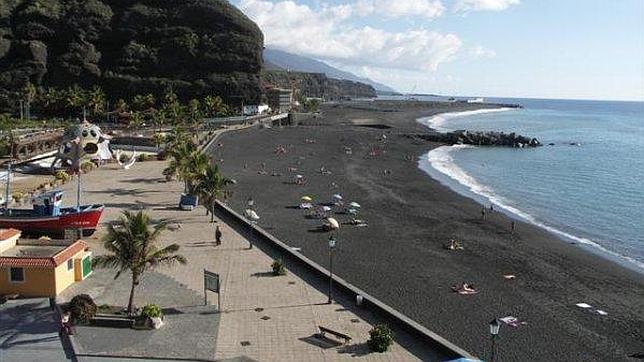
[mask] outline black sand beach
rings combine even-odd
[[[568,243],[536,227],[517,221],[515,234],[510,233],[511,218],[488,210],[485,221],[481,216],[481,205],[452,191],[431,178],[418,168],[418,158],[439,145],[407,138],[402,134],[428,131],[414,119],[438,113],[480,108],[485,105],[411,102],[375,102],[324,106],[322,117],[297,127],[246,130],[224,134],[212,151],[216,159],[223,159],[223,173],[238,181],[229,203],[238,210],[244,210],[247,197],[253,197],[260,219],[259,225],[322,265],[328,266],[328,234],[314,231],[323,221],[304,218],[304,211],[296,208],[302,196],[311,195],[318,202],[328,202],[335,193],[343,194],[346,202],[357,201],[363,206],[359,217],[369,222],[367,228],[342,224],[335,236],[338,241],[333,268],[339,275],[451,341],[483,359],[489,358],[490,348],[489,321],[496,317],[514,316],[528,323],[517,327],[502,326],[498,344],[498,361],[628,361],[631,354],[644,353],[644,277]],[[460,295],[449,288],[460,282],[473,283],[478,291],[476,295]],[[447,251],[443,246],[452,238],[457,239],[465,250]],[[586,303],[607,312],[605,316],[577,307],[575,303]],[[306,176],[306,185],[293,185],[295,173]],[[348,215],[334,215],[341,224],[349,220]],[[286,154],[275,153],[277,145],[285,146]],[[320,167],[330,170],[331,174],[321,174]],[[516,279],[504,279],[507,274],[515,275]],[[261,175],[262,162],[267,174]]]

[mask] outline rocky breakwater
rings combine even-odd
[[[499,146],[520,148],[529,147],[537,147],[542,145],[537,139],[524,136],[513,133],[509,133],[489,131],[478,131],[458,130],[451,132],[443,133],[435,132],[424,134],[418,134],[406,135],[407,137],[415,139],[422,139],[427,141],[444,143],[453,145],[460,144],[486,146]]]

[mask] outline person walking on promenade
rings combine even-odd
[[[482,207],[481,212],[482,220],[485,220],[486,216],[486,211],[485,207]]]
[[[515,228],[515,221],[511,221],[511,234],[514,234]]]
[[[222,234],[219,226],[216,226],[215,235],[216,241],[216,245],[221,245],[221,240]]]
[[[73,335],[73,332],[71,326],[71,314],[69,311],[65,311],[61,317],[61,323],[60,334]]]

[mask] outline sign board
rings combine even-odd
[[[204,281],[205,289],[214,292],[219,293],[219,285],[220,287],[219,279],[219,275],[215,273],[204,270]]]

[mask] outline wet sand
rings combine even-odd
[[[511,219],[500,213],[488,211],[484,221],[481,217],[481,205],[452,191],[431,178],[417,167],[419,157],[440,144],[409,140],[402,134],[428,131],[414,119],[438,113],[479,108],[482,105],[386,102],[323,106],[323,117],[297,127],[243,130],[225,134],[211,152],[218,159],[223,159],[222,172],[238,181],[229,202],[235,209],[242,210],[248,197],[253,197],[260,219],[259,224],[290,245],[301,248],[304,254],[322,265],[328,266],[328,234],[315,231],[321,220],[305,219],[303,210],[295,208],[303,195],[313,196],[317,202],[328,202],[334,193],[341,193],[347,202],[356,201],[363,205],[360,217],[368,222],[368,227],[344,225],[334,234],[338,242],[334,259],[334,272],[451,341],[484,359],[488,359],[491,347],[488,322],[495,317],[514,316],[527,323],[518,327],[502,326],[497,344],[499,361],[621,361],[636,353],[644,353],[644,277],[568,243],[541,229],[517,221],[515,234],[510,233]],[[450,286],[462,282],[473,283],[478,291],[476,295],[462,295],[452,292]],[[453,252],[443,247],[452,238],[458,239],[465,249]],[[576,307],[581,301],[609,313],[604,316],[590,310]],[[293,184],[294,174],[303,174],[308,182],[302,186]],[[334,214],[341,224],[349,220],[348,215]],[[277,145],[285,146],[286,154],[275,154]],[[332,173],[325,175],[318,171],[323,166]],[[515,279],[504,279],[505,274],[516,275]],[[267,175],[260,175],[263,162]],[[392,126],[386,130],[378,125]]]

